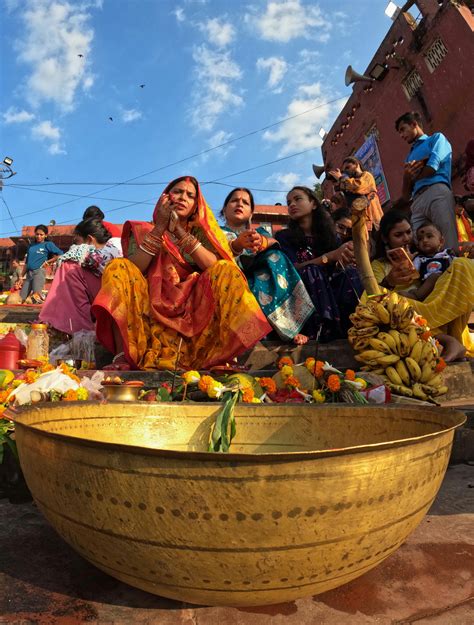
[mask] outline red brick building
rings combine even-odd
[[[398,137],[394,127],[395,120],[406,111],[415,110],[422,115],[425,130],[429,135],[439,130],[446,135],[453,148],[453,185],[455,192],[464,193],[459,172],[460,159],[468,141],[474,137],[474,16],[464,3],[447,0],[420,0],[405,3],[370,63],[363,73],[375,77],[380,72],[379,79],[372,82],[355,82],[352,94],[324,140],[322,150],[326,169],[342,166],[343,158],[355,152],[372,133],[376,138],[391,200],[401,197],[402,165],[408,152],[408,145]],[[332,184],[325,179],[323,188],[326,198],[332,193]],[[360,73],[364,68],[356,68]]]
[[[252,223],[253,227],[264,227],[269,233],[273,235],[279,230],[286,227],[288,222],[288,214],[286,206],[278,205],[255,205],[255,209],[253,214]]]

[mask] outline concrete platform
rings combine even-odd
[[[422,625],[473,625],[474,618],[474,467],[465,464],[449,468],[440,492],[428,515],[400,549],[374,570],[342,587],[320,595],[269,607],[241,609],[191,606],[138,591],[109,577],[86,562],[58,537],[32,504],[13,505],[0,500],[0,558],[2,569],[0,584],[0,623],[22,625],[78,625],[84,623],[127,625],[141,624],[178,625]]]

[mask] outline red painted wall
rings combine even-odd
[[[449,3],[439,7],[437,0],[419,0],[417,3],[424,17],[416,28],[412,30],[410,17],[402,12],[393,24],[364,74],[368,74],[376,63],[388,63],[389,69],[382,81],[354,83],[352,94],[324,141],[322,148],[326,167],[340,167],[342,160],[360,147],[368,130],[375,124],[378,132],[378,145],[392,201],[397,199],[401,192],[403,163],[409,148],[395,132],[394,121],[406,111],[416,110],[422,115],[425,131],[429,134],[438,131],[445,133],[453,148],[453,190],[465,194],[456,165],[468,142],[474,135],[474,17],[467,7],[462,6],[458,8]],[[441,39],[448,51],[438,67],[430,73],[423,54],[437,38]],[[415,67],[423,79],[423,83],[416,95],[409,100],[402,86],[402,81]],[[332,185],[327,180],[322,185],[327,198],[332,192]],[[396,57],[386,58],[386,53],[396,52]],[[340,128],[343,123],[350,124],[346,129]],[[402,36],[403,42],[393,46]],[[338,132],[344,133],[340,138],[335,137]],[[418,12],[410,9],[413,16]],[[348,120],[347,114],[355,116]]]

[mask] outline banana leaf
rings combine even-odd
[[[216,419],[211,431],[209,447],[208,450],[211,452],[228,452],[230,447],[231,442],[234,437],[236,432],[236,428],[234,412],[235,405],[241,393],[240,391],[235,392],[229,391],[224,394],[223,398],[222,407],[216,415]]]

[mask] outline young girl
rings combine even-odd
[[[64,256],[57,270],[49,293],[40,315],[40,321],[47,323],[52,327],[67,334],[73,334],[81,330],[93,331],[94,327],[94,322],[91,315],[91,305],[100,288],[101,282],[101,276],[107,264],[115,258],[122,256],[122,250],[110,243],[111,237],[109,232],[101,222],[91,219],[79,222],[74,231],[76,242]]]
[[[35,226],[35,243],[28,247],[23,273],[24,279],[20,294],[23,304],[31,292],[31,299],[33,304],[43,304],[42,292],[46,279],[46,275],[44,267],[63,253],[53,242],[47,241],[48,227],[42,224]]]
[[[323,209],[313,191],[309,187],[297,186],[291,189],[287,196],[288,210],[290,220],[288,229],[279,231],[276,236],[281,248],[294,264],[301,276],[315,308],[315,313],[310,319],[305,329],[308,334],[315,336],[321,331],[321,340],[326,341],[345,337],[350,326],[349,316],[355,309],[363,289],[354,265],[353,242],[349,241],[341,245],[335,230],[335,225],[328,212]]]
[[[314,311],[314,307],[298,273],[289,259],[280,251],[278,243],[262,228],[250,229],[250,223],[254,209],[254,199],[252,194],[247,188],[239,188],[231,191],[226,198],[221,214],[227,222],[223,228],[238,263],[244,271],[251,289],[271,325],[282,339],[291,340],[300,345],[308,342],[308,337],[300,333],[305,323]]]

